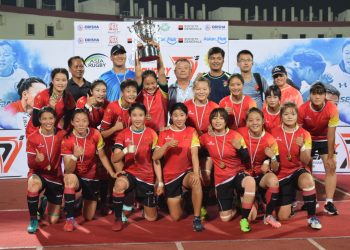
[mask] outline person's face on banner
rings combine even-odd
[[[253,64],[253,58],[248,54],[241,54],[239,57],[237,65],[240,69],[242,73],[247,73],[251,71]]]
[[[126,62],[126,53],[122,54],[120,54],[116,53],[111,56],[111,60],[112,60],[114,66],[119,67],[124,67]]]
[[[278,73],[280,74],[276,74],[273,76],[274,82],[279,88],[284,87],[287,82],[287,75],[283,73]]]
[[[27,106],[27,107],[32,108],[33,108],[34,104],[34,99],[37,94],[46,88],[47,87],[43,84],[38,82],[34,82],[31,87],[27,90],[23,92],[22,97],[23,98],[25,98]]]
[[[7,76],[11,74],[12,73],[13,67],[16,61],[15,54],[13,50],[9,45],[5,44],[6,45],[0,46],[0,76]]]
[[[175,69],[175,75],[178,80],[188,80],[190,79],[191,71],[191,67],[189,63],[185,61],[181,61],[177,63]]]
[[[339,97],[336,95],[332,93],[326,92],[326,100],[329,101],[333,102],[333,104],[335,104],[337,106],[339,102]]]
[[[342,53],[343,60],[346,68],[349,69],[350,69],[350,44],[346,46],[345,46]],[[348,73],[350,73],[349,71]]]
[[[73,77],[78,78],[83,78],[84,73],[85,69],[84,64],[81,59],[74,59],[70,68],[69,69],[69,70]]]
[[[215,53],[217,54],[212,54],[208,59],[209,66],[212,71],[220,71],[222,68],[224,63],[224,59],[221,54],[222,53]]]

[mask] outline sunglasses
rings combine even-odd
[[[277,74],[273,75],[273,77],[274,79],[280,77],[282,77],[286,74],[280,73],[282,74]]]

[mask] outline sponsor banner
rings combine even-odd
[[[160,43],[163,58],[166,69],[166,74],[169,79],[169,84],[175,83],[174,68],[174,62],[179,58],[184,57],[190,60],[192,67],[192,74],[193,78],[200,72],[207,72],[209,68],[207,61],[207,53],[210,48],[216,46],[223,48],[228,56],[228,22],[192,22],[189,24],[182,22],[155,22],[157,32],[155,38]],[[113,65],[110,58],[110,51],[113,46],[118,43],[122,44],[125,48],[127,52],[126,68],[130,69],[134,69],[134,65],[135,49],[138,38],[130,32],[129,28],[135,23],[131,22],[75,22],[75,33],[74,50],[75,54],[84,57],[86,67],[85,78],[91,81],[98,78],[103,73],[111,69]],[[141,63],[143,70],[149,69],[156,70],[156,62]],[[228,71],[228,60],[226,58],[223,70]]]
[[[26,151],[26,147],[25,130],[0,130],[0,178],[13,178],[26,177],[28,172],[27,158]]]
[[[336,155],[337,163],[337,167],[336,172],[339,173],[350,173],[350,128],[348,127],[338,127],[336,131],[336,149],[337,157]],[[320,157],[317,153],[314,158],[313,165],[313,171],[316,172],[324,172],[324,166]]]

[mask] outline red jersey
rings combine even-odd
[[[128,109],[123,108],[121,104],[121,99],[110,103],[109,104],[105,110],[101,124],[101,130],[107,130],[111,128],[118,121],[123,122],[123,123],[125,127],[129,127],[131,125],[130,123],[130,119],[128,111]]]
[[[286,84],[287,86],[281,89],[281,107],[284,103],[288,102],[292,102],[296,104],[298,108],[303,104],[303,99],[301,93],[296,89],[287,84]]]
[[[129,153],[125,155],[124,162],[124,168],[123,170],[131,174],[142,181],[152,185],[154,184],[154,171],[152,157],[152,150],[156,147],[158,137],[156,133],[153,129],[146,127],[144,131],[138,133],[133,131],[129,128],[122,130],[118,135],[115,141],[115,145],[121,148],[127,147],[130,145],[134,145],[135,149],[135,153]]]
[[[9,104],[5,107],[4,106],[4,110],[13,114],[14,114],[22,112],[26,112],[25,111],[22,105],[21,100],[17,100],[19,101],[13,102]]]
[[[89,112],[89,126],[92,127],[96,128],[100,125],[104,115],[104,112],[107,107],[109,103],[109,102],[106,98],[103,103],[102,106],[96,107],[97,106],[92,106],[92,110],[93,111]],[[85,105],[87,102],[87,97],[85,96],[83,96],[77,100],[76,108],[79,109],[84,109]]]
[[[168,94],[164,92],[158,87],[154,94],[151,95],[144,89],[140,92],[136,100],[136,101],[145,105],[147,112],[145,123],[146,126],[151,128],[158,133],[161,128],[167,127],[168,108],[167,110],[168,104]]]
[[[204,133],[208,132],[208,128],[210,124],[209,118],[210,114],[214,109],[220,107],[215,102],[208,100],[206,104],[204,105],[196,105],[193,99],[189,100],[184,103],[187,106],[188,110],[188,119],[187,117],[186,125],[190,126],[195,128],[200,135]]]
[[[275,114],[270,113],[267,109],[267,106],[264,106],[262,112],[263,110],[264,120],[264,128],[269,134],[275,128],[280,126],[281,125],[280,116],[280,111],[279,111]]]
[[[283,179],[288,176],[292,174],[297,170],[303,167],[304,165],[300,160],[300,148],[302,148],[295,143],[298,137],[303,136],[304,140],[305,149],[311,149],[312,145],[311,136],[309,132],[302,128],[298,127],[293,136],[293,132],[283,132],[285,131],[280,127],[273,129],[272,134],[275,138],[278,145],[280,156],[280,164],[277,176],[279,180]],[[291,155],[291,160],[288,160],[288,155]]]
[[[210,135],[207,133],[201,136],[200,139],[201,146],[205,148],[208,152],[213,161],[214,167],[214,174],[215,186],[223,183],[236,176],[240,172],[244,171],[244,167],[237,153],[237,150],[233,147],[232,142],[234,140],[239,140],[243,148],[246,148],[246,145],[241,135],[233,130],[227,129],[226,134],[220,136]]]
[[[44,89],[44,90],[40,92],[35,96],[34,101],[34,109],[39,110],[45,106],[49,106],[49,102],[50,98],[49,89]],[[65,110],[64,102],[64,98],[62,96],[57,102],[55,106],[56,118],[55,127],[58,127],[59,121],[63,118]],[[66,92],[67,98],[68,100],[66,109],[69,110],[75,109],[75,101],[72,95],[68,92]],[[26,134],[28,135],[32,133],[34,131],[38,130],[38,128],[34,126],[32,120],[32,116],[26,128]]]
[[[158,142],[157,147],[161,147],[168,141],[173,139],[179,142],[176,147],[169,148],[164,155],[164,159],[163,176],[165,184],[167,184],[176,179],[182,175],[187,171],[193,168],[192,159],[191,148],[200,146],[198,135],[196,131],[193,127],[187,127],[180,131],[174,130],[170,127],[170,129],[160,132],[159,138]]]
[[[261,174],[261,167],[266,159],[269,159],[265,154],[265,148],[269,146],[277,157],[279,155],[278,146],[276,141],[274,137],[268,132],[264,131],[260,137],[254,137],[249,134],[249,129],[246,127],[242,127],[236,131],[241,134],[245,141],[249,153],[250,159],[250,163],[247,168],[248,172],[253,176],[257,176]]]
[[[320,111],[316,111],[311,107],[311,103],[312,102],[308,101],[302,105],[299,109],[298,118],[298,123],[305,129],[310,132],[313,141],[326,141],[327,139],[328,127],[334,127],[338,126],[339,122],[339,113],[337,107],[330,101],[326,101],[325,105]]]
[[[98,130],[94,128],[89,128],[88,134],[84,137],[76,136],[74,130],[68,137],[64,137],[62,142],[61,151],[61,155],[73,155],[74,149],[74,145],[78,144],[79,146],[83,148],[84,153],[83,156],[79,157],[76,163],[75,174],[80,177],[92,180],[96,180],[97,178],[96,173],[98,156],[97,155],[97,151],[104,148],[104,142],[102,137]]]
[[[34,174],[36,174],[44,178],[54,182],[63,183],[63,177],[61,164],[62,160],[61,155],[61,144],[62,140],[66,133],[65,131],[61,131],[54,135],[47,136],[42,134],[39,129],[27,137],[27,145],[26,149],[28,161],[28,165],[29,169],[28,176],[29,177]],[[44,161],[40,162],[35,162],[36,154],[36,150],[40,153],[44,155]]]
[[[253,107],[256,107],[256,102],[249,96],[247,96],[243,95],[243,99],[239,102],[233,102],[230,96],[225,97],[220,101],[219,106],[223,108],[229,107],[233,109],[231,113],[229,113],[229,128],[232,129],[236,129],[240,127],[244,127],[246,124],[246,114],[249,109]]]

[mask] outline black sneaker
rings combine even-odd
[[[325,212],[331,215],[338,215],[338,211],[335,206],[332,202],[327,202],[324,206],[324,212]]]
[[[199,232],[203,231],[204,229],[204,228],[201,222],[201,218],[199,217],[195,217],[193,221],[193,227],[194,231]]]

